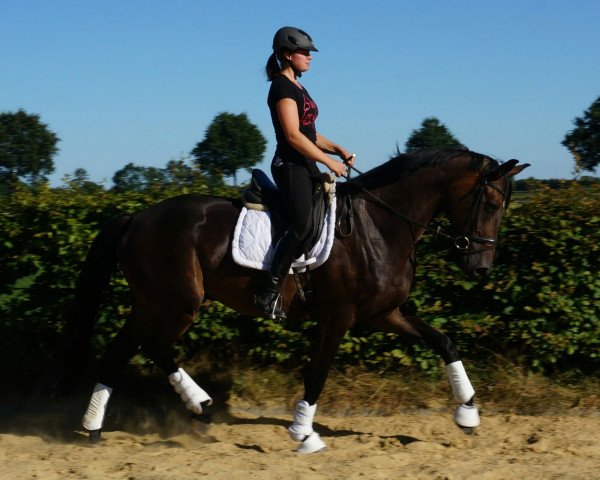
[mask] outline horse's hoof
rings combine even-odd
[[[212,400],[208,400],[200,404],[202,412],[201,414],[193,414],[193,420],[208,424],[212,423],[213,415]]]
[[[457,425],[463,432],[464,434],[469,435],[473,435],[475,432],[475,427],[466,427],[458,425]]]
[[[88,442],[92,445],[99,445],[101,442],[101,430],[99,429],[97,430],[93,430],[89,431],[89,433]]]
[[[205,419],[200,415],[193,415],[191,418],[191,428],[194,433],[201,435],[206,435],[210,428],[210,422],[205,421]]]
[[[313,431],[301,444],[297,450],[298,453],[306,454],[311,453],[322,451],[326,448],[325,444],[321,439],[318,433]]]

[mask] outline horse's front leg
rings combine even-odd
[[[474,428],[480,424],[480,419],[477,407],[474,402],[474,396],[475,392],[467,375],[458,353],[450,339],[417,316],[404,316],[398,308],[386,314],[369,320],[371,324],[383,331],[407,335],[421,340],[443,358],[446,371],[455,399],[459,404],[454,415],[454,422],[467,433],[472,433]]]
[[[301,453],[313,453],[324,449],[325,445],[318,433],[313,430],[313,422],[317,406],[317,401],[324,387],[330,367],[341,342],[353,319],[351,315],[340,317],[331,317],[319,324],[313,346],[313,354],[304,377],[304,385],[305,389],[303,399],[297,403],[293,418],[293,422],[288,431],[293,440],[302,442],[297,451]]]

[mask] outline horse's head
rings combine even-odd
[[[484,173],[473,172],[473,174],[462,178],[451,186],[445,208],[451,223],[455,240],[455,245],[462,255],[461,260],[463,268],[467,274],[478,277],[487,275],[492,267],[502,215],[508,206],[512,187],[511,178],[530,165],[529,164],[517,165],[518,161],[513,159],[488,170]]]

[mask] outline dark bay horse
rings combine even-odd
[[[441,232],[462,252],[461,263],[466,273],[473,276],[484,276],[492,266],[501,218],[508,202],[511,178],[529,165],[517,165],[517,160],[500,163],[489,157],[464,149],[436,149],[404,154],[337,186],[338,206],[348,198],[353,210],[354,225],[351,234],[336,238],[327,262],[311,272],[314,298],[308,305],[299,301],[293,277],[288,276],[282,293],[283,303],[291,320],[307,315],[318,322],[313,352],[304,379],[304,397],[298,403],[289,432],[293,439],[301,442],[298,452],[312,452],[323,448],[324,444],[312,427],[317,401],[323,389],[332,360],[345,333],[356,322],[367,322],[377,329],[416,337],[435,350],[443,359],[458,407],[454,419],[460,427],[476,427],[480,417],[473,401],[474,392],[457,352],[448,338],[417,316],[404,316],[399,307],[407,300],[413,278],[416,244],[437,212],[444,212],[451,224],[452,232]],[[217,300],[243,314],[261,316],[252,302],[261,272],[234,264],[231,252],[231,237],[242,204],[237,200],[199,195],[182,195],[161,202],[137,213],[115,217],[104,226],[92,243],[77,283],[73,314],[67,325],[69,365],[74,372],[80,367],[89,345],[102,296],[118,262],[131,289],[133,313],[107,349],[101,364],[99,377],[83,422],[92,439],[98,441],[107,403],[119,374],[139,348],[161,368],[190,411],[201,413],[213,400],[184,370],[174,364],[173,345],[187,330],[205,299]]]

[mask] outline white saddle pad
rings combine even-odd
[[[232,253],[234,261],[243,266],[263,270],[269,270],[274,251],[272,240],[270,212],[250,209],[243,207],[236,225],[232,242]],[[335,218],[336,206],[335,183],[330,194],[330,202],[325,214],[324,225],[319,239],[311,250],[306,254],[295,260],[292,264],[293,268],[308,268],[312,270],[323,264],[329,256],[333,244],[335,232]]]

